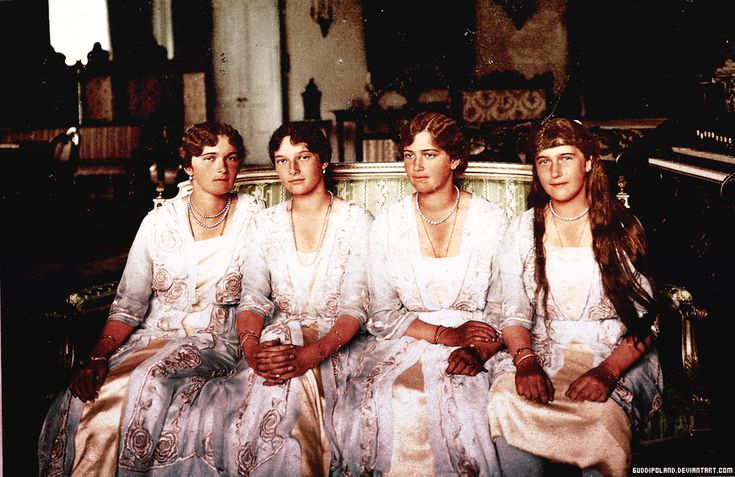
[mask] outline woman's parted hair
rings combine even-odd
[[[179,150],[179,159],[183,167],[191,167],[192,158],[201,155],[204,147],[210,146],[211,147],[216,146],[220,135],[228,138],[229,143],[234,147],[241,162],[247,157],[247,150],[241,135],[236,129],[228,124],[213,122],[204,122],[193,125],[189,128],[183,136]]]
[[[332,154],[332,148],[329,140],[318,126],[307,122],[297,121],[293,121],[282,125],[274,131],[269,141],[268,148],[269,157],[274,164],[275,162],[275,151],[279,148],[281,143],[284,138],[290,136],[290,140],[292,144],[306,143],[310,152],[314,153],[322,163],[330,163]]]
[[[467,166],[469,151],[467,142],[459,125],[453,118],[437,112],[421,112],[409,121],[402,125],[399,132],[400,136],[400,145],[402,149],[411,144],[417,134],[423,131],[427,131],[432,137],[435,144],[449,155],[451,160],[460,160],[460,165],[454,170],[455,174],[464,171]]]
[[[533,178],[527,204],[534,209],[534,225],[535,272],[538,292],[543,291],[545,313],[548,318],[547,306],[549,286],[545,269],[546,260],[543,239],[545,231],[545,213],[550,197],[543,188],[538,177],[535,158],[542,150],[567,145],[575,147],[581,151],[586,159],[591,161],[591,169],[587,175],[585,190],[590,207],[589,218],[593,240],[593,251],[600,269],[605,292],[612,302],[619,316],[630,332],[639,337],[646,335],[655,316],[655,304],[652,296],[639,283],[637,273],[642,274],[654,286],[647,260],[647,244],[643,227],[636,217],[610,192],[608,179],[602,164],[598,140],[594,134],[578,122],[564,118],[552,118],[544,121],[530,133],[527,150],[528,158],[533,164]],[[635,306],[636,302],[648,311],[645,319],[639,320]]]

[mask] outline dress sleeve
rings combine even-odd
[[[633,268],[633,264],[629,262],[629,265],[634,272],[634,276],[641,288],[652,297],[654,296],[653,288],[649,280],[642,274]],[[660,332],[660,323],[659,318],[657,315],[651,325],[650,330],[654,338],[657,338]],[[638,316],[641,317],[649,311],[640,303],[636,302],[635,305]]]
[[[244,249],[241,273],[243,277],[242,292],[239,304],[237,309],[237,313],[248,311],[256,313],[265,319],[273,313],[274,305],[270,299],[271,293],[271,286],[270,271],[264,255],[267,252],[263,250],[263,240],[270,232],[264,223],[264,217],[260,214],[251,220],[246,228],[243,245]]]
[[[512,326],[522,326],[529,330],[533,324],[534,310],[534,304],[527,292],[524,282],[524,268],[528,258],[528,253],[522,252],[527,248],[528,240],[522,236],[529,231],[525,230],[525,221],[523,216],[519,216],[511,222],[507,229],[498,252],[494,257],[493,270],[488,296],[488,302],[485,310],[489,323],[499,330]],[[530,266],[534,265],[531,259]]]
[[[359,217],[352,232],[352,236],[340,297],[340,301],[337,316],[349,315],[355,318],[362,325],[367,320],[368,294],[367,274],[368,258],[369,236],[372,217],[369,212],[364,212]]]
[[[152,261],[152,244],[155,234],[155,222],[157,215],[157,211],[152,211],[142,221],[129,252],[126,264],[118,286],[116,296],[111,306],[108,321],[119,321],[131,326],[136,327],[142,323],[148,310],[152,293],[153,268]]]
[[[381,339],[393,339],[401,337],[412,322],[418,317],[417,313],[407,310],[400,298],[395,284],[389,275],[389,260],[388,256],[390,228],[388,221],[375,219],[370,235],[368,274],[368,283],[370,294],[369,316],[366,327],[370,333]],[[384,215],[381,219],[388,219]]]

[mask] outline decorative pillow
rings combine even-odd
[[[421,104],[444,104],[448,106],[451,104],[451,96],[449,90],[445,89],[433,89],[420,92],[417,98],[417,102]]]

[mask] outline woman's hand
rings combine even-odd
[[[93,360],[77,369],[72,376],[70,381],[69,388],[71,394],[84,402],[88,401],[93,402],[98,397],[98,393],[109,372],[107,360]]]
[[[616,386],[618,378],[612,370],[603,363],[580,376],[570,385],[565,395],[573,401],[586,401],[603,402],[607,400]]]
[[[285,383],[287,380],[301,376],[310,369],[316,367],[324,359],[320,357],[316,343],[310,345],[304,346],[289,345],[288,348],[282,346],[263,351],[258,358],[263,360],[261,369],[266,370],[271,376],[266,380],[265,385],[277,385]]]
[[[448,359],[448,366],[446,370],[447,374],[457,374],[470,376],[474,376],[481,372],[487,372],[483,365],[484,361],[481,356],[479,351],[473,347],[463,347],[455,350],[451,353]]]
[[[477,321],[468,321],[455,328],[449,328],[441,327],[437,330],[435,342],[442,345],[467,347],[476,342],[494,342],[499,340],[498,333],[493,327],[486,323]]]
[[[260,351],[254,355],[255,363],[254,367],[257,373],[266,379],[265,385],[274,385],[283,384],[286,380],[303,375],[308,370],[318,365],[322,360],[318,352],[318,348],[315,343],[307,346],[285,345],[279,345],[263,346]]]
[[[535,357],[523,360],[518,362],[516,366],[516,374],[515,378],[516,390],[518,394],[523,396],[528,400],[545,404],[554,400],[555,391],[552,382]]]
[[[257,374],[266,379],[270,376],[266,373],[262,373],[258,371],[258,361],[255,355],[259,353],[264,349],[281,345],[280,339],[266,341],[261,343],[253,340],[243,343],[243,355],[249,367],[253,369]]]

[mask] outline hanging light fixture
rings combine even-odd
[[[311,17],[319,26],[323,37],[326,38],[330,27],[333,21],[333,12],[334,14],[333,0],[311,0],[311,7],[310,11]]]

